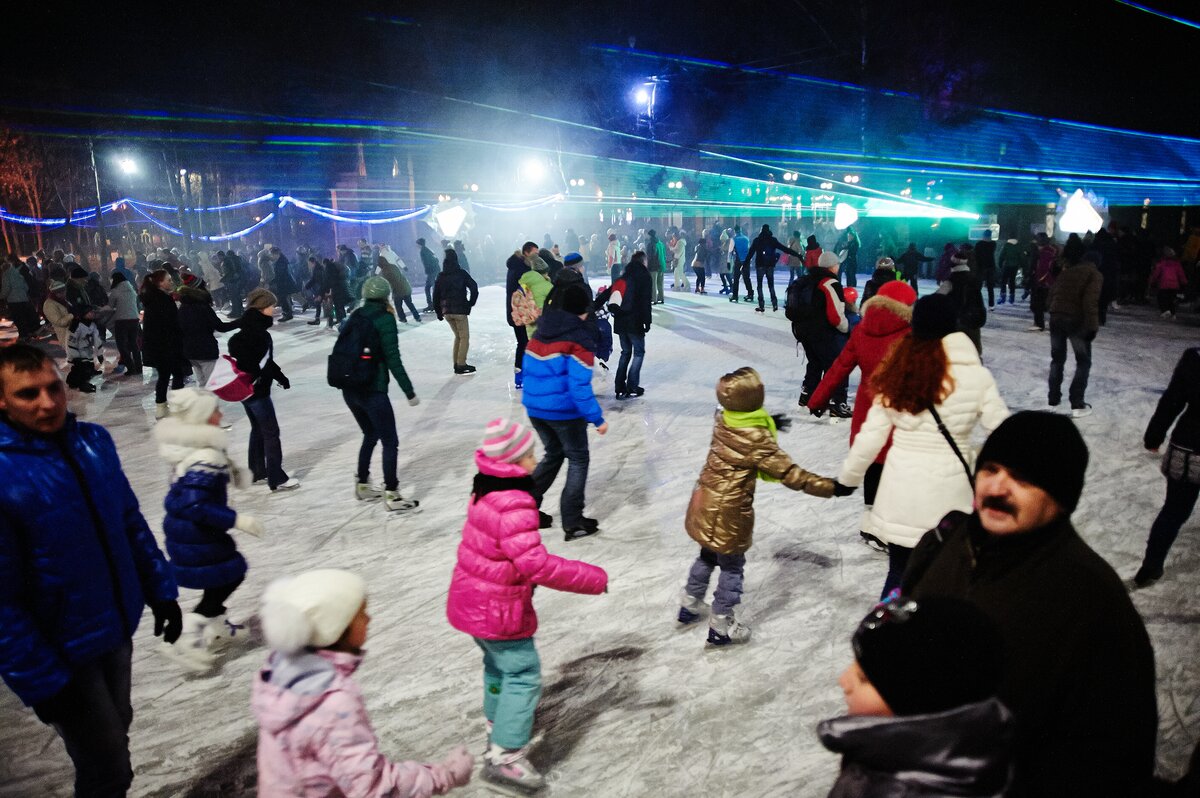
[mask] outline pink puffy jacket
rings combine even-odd
[[[1160,290],[1181,290],[1186,286],[1187,282],[1185,271],[1178,260],[1170,259],[1162,259],[1155,265],[1150,280],[1150,284]]]
[[[607,575],[601,568],[579,561],[554,556],[546,550],[541,541],[537,506],[532,496],[523,489],[492,491],[470,503],[449,591],[447,617],[454,628],[478,638],[493,640],[513,640],[531,637],[537,629],[537,619],[531,600],[535,584],[575,593],[598,594],[606,589]],[[474,456],[481,474],[503,478],[519,478],[529,476],[520,466],[495,461],[477,450]]]
[[[454,785],[446,767],[412,762],[392,762],[381,754],[356,683],[350,678],[361,662],[361,655],[317,649],[290,657],[274,652],[255,678],[251,702],[260,726],[257,754],[258,798],[421,798],[444,793]]]

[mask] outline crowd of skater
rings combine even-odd
[[[29,475],[0,485],[4,626],[0,669],[9,688],[59,733],[75,765],[77,795],[125,795],[133,778],[129,755],[131,639],[147,605],[167,658],[206,674],[241,632],[225,607],[248,573],[235,536],[263,534],[262,522],[233,508],[229,489],[261,482],[277,494],[301,487],[286,471],[271,390],[292,385],[274,358],[274,326],[307,312],[334,328],[327,378],[362,433],[353,496],[405,515],[420,512],[420,501],[399,493],[397,427],[387,387],[394,380],[411,406],[420,402],[401,358],[397,325],[433,316],[451,328],[453,376],[471,377],[469,318],[480,294],[471,265],[505,281],[505,317],[515,340],[513,375],[527,418],[497,417],[482,428],[446,609],[450,626],[472,637],[482,656],[485,738],[481,777],[496,787],[536,795],[546,782],[528,757],[541,685],[534,587],[594,595],[607,591],[608,575],[601,566],[548,553],[540,535],[556,523],[542,501],[566,464],[557,522],[567,543],[600,533],[601,520],[585,516],[590,430],[609,431],[592,373],[619,348],[614,398],[646,401],[640,373],[668,273],[673,291],[703,293],[714,276],[731,302],[757,297],[755,312],[783,311],[808,360],[798,405],[812,414],[851,417],[847,455],[837,475],[815,474],[782,447],[788,420],[766,412],[764,377],[748,366],[718,377],[710,446],[686,508],[684,530],[697,545],[673,619],[682,628],[704,625],[706,647],[726,651],[751,641],[751,629],[738,615],[760,479],[825,500],[862,492],[865,507],[855,535],[881,551],[879,601],[853,631],[842,686],[848,714],[820,724],[819,739],[843,761],[832,795],[1183,795],[1196,788],[1197,771],[1175,786],[1153,781],[1157,719],[1153,654],[1147,632],[1118,575],[1076,533],[1069,518],[1082,497],[1089,451],[1075,424],[1091,410],[1085,399],[1091,343],[1113,307],[1144,300],[1152,286],[1168,319],[1187,272],[1169,247],[1144,261],[1119,227],[1083,239],[949,243],[939,259],[911,244],[888,252],[864,245],[854,230],[776,233],[716,223],[691,233],[675,228],[564,237],[578,249],[530,242],[486,262],[459,242],[444,242],[440,258],[420,238],[414,245],[425,279],[426,306],[417,311],[408,267],[389,245],[340,246],[333,258],[305,250],[292,262],[274,245],[251,257],[230,250],[192,257],[165,250],[97,275],[60,252],[8,259],[1,286],[22,341],[0,350],[0,459],[7,473]],[[476,758],[460,746],[435,763],[391,761],[381,754],[354,679],[368,634],[368,585],[355,573],[326,567],[279,578],[263,593],[259,615],[269,652],[253,686],[260,796],[440,795],[471,780]],[[110,376],[127,379],[155,369],[155,443],[173,471],[163,524],[164,554],[142,516],[108,432],[67,412],[68,390],[89,392],[109,330],[120,357]],[[1200,468],[1190,468],[1200,436],[1200,349],[1187,349],[1144,435],[1147,450],[1163,447],[1168,498],[1152,529],[1135,585],[1146,588],[1162,576],[1169,549],[1200,494]],[[1031,305],[1034,329],[1050,329],[1047,410],[1010,413],[996,379],[980,358],[988,306],[1017,302],[1017,278]],[[249,474],[232,457],[217,392],[246,382]],[[1069,414],[1058,414],[1067,344],[1076,355]],[[66,355],[66,379],[42,334],[43,317]],[[855,282],[869,250],[874,268],[858,299]],[[933,269],[937,290],[919,297],[921,269]],[[190,612],[179,605],[179,588],[201,592]],[[382,485],[370,478],[376,448],[382,449]],[[861,375],[852,409],[846,382],[856,367]],[[789,286],[778,297],[774,270],[787,268]],[[231,332],[225,371],[216,333]],[[988,437],[973,457],[970,440],[978,428]]]

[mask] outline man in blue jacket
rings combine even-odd
[[[146,603],[153,609],[155,634],[172,644],[182,630],[176,584],[169,567],[141,513],[108,432],[98,425],[80,422],[67,412],[65,385],[53,361],[35,347],[16,344],[0,351],[0,472],[21,477],[0,480],[0,675],[17,696],[60,735],[76,768],[75,795],[124,796],[132,781],[127,732],[133,715],[130,700],[131,641]]]
[[[567,542],[598,532],[598,521],[583,516],[589,457],[587,427],[590,421],[602,436],[608,428],[591,386],[597,332],[594,322],[589,321],[589,293],[581,284],[570,284],[563,292],[562,309],[550,308],[539,318],[535,335],[529,342],[523,360],[524,386],[522,400],[533,427],[544,445],[544,455],[532,475],[540,499],[555,481],[565,456],[569,464],[567,478],[560,500],[562,524]],[[550,518],[543,517],[543,526],[549,526]]]

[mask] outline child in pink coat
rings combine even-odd
[[[456,747],[441,763],[392,762],[381,753],[366,712],[361,692],[351,677],[361,663],[368,622],[365,582],[350,572],[323,568],[272,584],[266,592],[260,614],[264,635],[272,652],[253,682],[252,705],[260,726],[257,756],[259,798],[426,798],[469,782],[474,760],[464,747]]]
[[[531,597],[536,585],[577,593],[598,594],[607,590],[607,573],[594,565],[550,555],[543,546],[539,532],[539,518],[531,474],[537,464],[532,430],[503,418],[489,422],[481,447],[474,454],[478,469],[449,592],[447,613],[451,626],[473,636],[484,655],[484,711],[489,729],[483,779],[531,794],[544,787],[544,779],[526,758],[534,714],[541,690],[540,663],[533,639],[538,624]]]
[[[1169,247],[1163,249],[1163,258],[1156,263],[1149,281],[1150,285],[1156,289],[1159,308],[1163,318],[1169,319],[1173,318],[1176,311],[1178,293],[1186,287],[1187,281],[1185,271],[1180,263],[1175,257],[1174,251]]]

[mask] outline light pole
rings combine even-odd
[[[105,225],[104,223],[100,184],[94,150],[93,139],[88,139],[89,152],[95,181],[97,220],[99,238],[100,260],[100,266],[101,274],[107,275],[108,255],[108,248]]]

